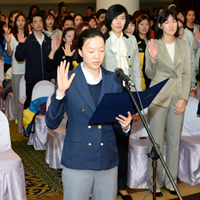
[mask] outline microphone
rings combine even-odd
[[[126,83],[131,86],[135,87],[135,85],[133,81],[126,75],[124,73],[123,69],[119,68],[116,68],[114,72],[114,73],[116,77],[120,77],[121,79],[125,81],[125,83]]]

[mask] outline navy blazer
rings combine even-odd
[[[75,70],[69,72],[69,78],[73,72],[76,74],[74,79],[69,89],[65,93],[65,97],[61,100],[56,100],[56,93],[54,92],[51,99],[51,103],[46,114],[46,120],[47,126],[51,129],[56,129],[59,125],[63,117],[64,112],[66,111],[68,118],[68,126],[66,132],[61,162],[65,167],[75,169],[82,169],[103,170],[113,168],[119,164],[118,157],[118,153],[114,128],[120,133],[125,133],[123,132],[119,123],[109,124],[88,125],[89,120],[95,111],[96,107],[94,102],[84,75],[81,68],[80,63]],[[101,67],[102,71],[102,86],[99,99],[100,102],[105,93],[122,92],[121,79],[115,77],[113,72],[108,71]]]

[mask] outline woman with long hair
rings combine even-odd
[[[199,29],[199,24],[194,23],[196,22],[196,14],[194,10],[195,9],[188,8],[187,10],[186,8],[185,15],[185,22],[186,28],[192,32],[194,34],[195,31]]]
[[[78,14],[77,13],[74,17],[74,21],[75,27],[75,29],[78,25],[79,24],[83,22],[83,18],[82,15]]]
[[[135,36],[137,40],[138,47],[140,59],[141,74],[142,80],[142,90],[148,89],[150,84],[150,79],[146,76],[145,69],[145,53],[147,42],[151,37],[151,31],[150,20],[147,14],[141,14],[137,19],[136,23]]]
[[[175,182],[177,182],[178,163],[180,139],[183,121],[184,112],[189,95],[190,87],[190,48],[188,42],[177,38],[179,34],[179,28],[177,22],[177,18],[173,11],[169,10],[165,10],[159,15],[156,26],[156,34],[159,40],[154,40],[152,39],[148,41],[147,48],[145,53],[146,57],[146,67],[145,71],[147,76],[151,79],[150,87],[168,78],[170,78],[149,106],[148,113],[150,121],[150,130],[157,144],[159,144],[161,152],[163,155],[164,139],[167,139],[166,163],[170,171]],[[158,160],[156,187],[156,195],[160,197],[163,196],[161,189],[161,184],[163,168],[161,162]],[[149,157],[148,162],[148,171],[147,178],[149,187],[151,187],[154,181],[153,178],[152,161]],[[167,175],[165,175],[164,186],[168,189],[170,193],[176,195],[176,193]],[[149,153],[153,145],[149,140]]]
[[[60,62],[66,60],[67,63],[70,62],[70,66],[69,70],[73,69],[73,65],[72,64],[74,51],[71,51],[72,41],[74,37],[75,29],[71,27],[68,27],[63,30],[61,42],[61,44],[58,36],[58,34],[56,39],[55,37],[52,41],[51,47],[51,51],[44,65],[46,71],[50,73],[51,72],[55,71],[56,72],[58,65],[59,67]]]
[[[128,26],[124,31],[124,33],[128,34],[133,35],[135,31],[136,21],[134,17],[130,15],[129,16],[129,22]]]
[[[51,13],[46,13],[44,17],[44,30],[43,32],[52,39],[56,37],[57,33],[60,37],[61,39],[62,33],[57,27],[56,21],[54,15]]]
[[[75,70],[68,72],[69,63],[66,68],[66,62],[60,64],[57,71],[57,83],[55,91],[51,98],[51,102],[45,115],[47,126],[51,129],[57,128],[61,122],[65,111],[68,117],[68,125],[65,137],[61,162],[63,166],[62,178],[63,182],[64,200],[88,200],[91,194],[93,200],[116,200],[117,190],[118,153],[114,129],[121,134],[129,135],[129,130],[132,117],[129,111],[127,117],[120,115],[116,117],[117,123],[88,125],[88,122],[92,116],[95,110],[105,93],[122,92],[121,80],[112,73],[106,70],[101,66],[105,53],[105,39],[103,34],[96,29],[87,29],[82,32],[78,40],[78,47],[80,55],[83,57],[83,61],[77,66]]]
[[[14,96],[14,118],[16,123],[18,123],[18,118],[17,120],[18,115],[19,103],[19,83],[22,76],[24,75],[25,71],[25,61],[21,62],[18,62],[15,58],[15,53],[17,45],[19,44],[18,37],[19,32],[23,33],[24,37],[27,37],[29,34],[28,27],[28,23],[26,18],[24,14],[20,14],[16,16],[13,28],[12,34],[9,34],[10,30],[11,29],[5,28],[4,29],[5,31],[6,47],[7,52],[8,56],[12,57],[12,88]]]
[[[128,13],[125,7],[119,4],[115,4],[108,9],[106,15],[105,20],[105,24],[108,30],[105,34],[106,41],[105,48],[106,54],[102,65],[108,70],[113,72],[117,68],[122,68],[125,74],[129,76],[135,83],[137,90],[142,91],[142,84],[141,77],[139,56],[138,47],[136,39],[133,35],[129,35],[122,32],[128,27],[129,22],[129,18]],[[119,192],[123,199],[131,200],[133,198],[128,194],[127,190],[127,171],[128,155],[128,151],[129,137],[123,137],[125,136],[120,134],[116,133],[116,136],[119,154],[119,158],[118,181],[118,188]],[[135,89],[131,88],[132,92]]]

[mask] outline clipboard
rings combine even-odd
[[[127,116],[127,112],[130,111],[132,115],[136,113],[137,113],[137,111],[131,100],[130,96],[129,96],[128,92],[122,92],[120,93],[106,93],[103,97],[101,101],[90,119],[88,123],[88,124],[93,125],[91,124],[96,124],[109,123],[116,122],[118,121],[114,118],[116,117],[120,114],[124,116]],[[139,92],[138,91],[143,107],[144,108],[148,107],[156,96],[166,83],[169,79],[169,78],[151,87],[146,90]],[[141,111],[141,106],[138,99],[136,92],[132,92],[135,99]]]

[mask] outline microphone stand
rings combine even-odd
[[[168,168],[166,164],[160,151],[159,146],[155,141],[155,140],[141,112],[139,108],[131,91],[130,90],[128,83],[125,81],[124,80],[125,84],[125,88],[126,88],[133,103],[139,115],[146,130],[148,134],[149,138],[152,143],[153,146],[150,153],[146,154],[152,159],[153,175],[153,179],[155,179],[156,173],[157,164],[157,160],[160,159],[161,162],[165,170],[165,171],[169,178],[171,183],[172,183],[173,187],[175,190],[177,194],[179,199],[182,200],[182,198],[178,189]],[[154,184],[153,191],[153,200],[156,200],[156,184]]]

